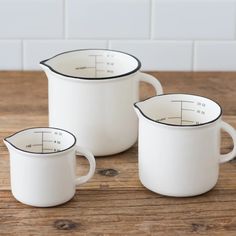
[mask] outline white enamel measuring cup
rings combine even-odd
[[[149,83],[155,88],[157,94],[162,94],[162,88],[158,80],[150,75],[143,73],[139,71],[141,64],[139,60],[133,56],[122,52],[102,49],[87,49],[66,52],[62,53],[40,63],[48,78],[49,104],[49,126],[58,127],[68,130],[74,134],[81,146],[88,148],[96,156],[110,155],[124,151],[133,145],[137,139],[138,121],[132,106],[134,102],[139,101],[139,83],[142,81]]]
[[[144,186],[153,191],[164,195],[181,197],[201,194],[213,188],[217,182],[219,171],[219,163],[223,163],[233,159],[236,155],[236,132],[233,127],[221,120],[222,110],[220,106],[215,102],[207,98],[199,96],[186,94],[166,94],[164,95],[156,96],[134,104],[135,109],[139,118],[139,178]],[[234,148],[230,153],[223,155],[220,154],[220,130],[222,129],[229,133],[233,140],[234,144]]]
[[[88,181],[93,175],[95,171],[95,160],[91,152],[81,147],[76,146],[76,139],[74,135],[67,131],[55,128],[41,128],[31,128],[20,131],[4,139],[4,141],[10,153],[10,166],[11,188],[13,196],[21,202],[30,205],[40,207],[46,207],[58,205],[68,201],[75,195],[75,187]],[[81,154],[85,156],[89,162],[90,168],[87,175],[79,177],[76,176],[76,154]]]

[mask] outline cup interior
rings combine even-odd
[[[108,50],[98,49],[89,49],[85,50],[79,50],[61,53],[43,63],[53,69],[57,73],[67,76],[88,79],[94,79],[111,78],[123,76],[130,73],[134,73],[136,71],[140,68],[140,62],[134,56],[121,52]]]
[[[19,132],[11,136],[6,139],[8,141],[14,146],[22,151],[33,153],[38,153],[42,154],[47,153],[53,153],[67,150],[68,149],[75,145],[76,141],[76,138],[72,134],[67,131],[55,128],[31,128]]]
[[[185,94],[166,94],[164,95],[159,95],[138,103],[136,105],[143,115],[148,118],[159,123],[177,126],[194,126],[206,124],[212,122],[216,120],[221,116],[222,112],[221,107],[215,102],[205,97],[195,95]]]

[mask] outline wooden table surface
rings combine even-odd
[[[219,181],[214,189],[203,195],[189,198],[177,198],[165,197],[154,193],[144,188],[138,180],[137,157],[137,145],[123,153],[108,157],[100,157],[96,159],[97,163],[96,174],[88,183],[78,188],[75,197],[67,203],[58,207],[48,208],[36,208],[21,204],[14,199],[10,191],[9,168],[9,161],[8,152],[1,139],[18,130],[34,126],[46,126],[48,121],[47,112],[47,78],[42,72],[0,72],[0,188],[0,235],[111,235],[193,235],[236,235],[236,160],[221,165]],[[171,92],[183,92],[204,95],[217,101],[223,106],[224,119],[236,128],[236,73],[157,73],[153,73],[160,80],[166,93]],[[223,132],[222,139],[222,153],[229,152],[232,148],[232,142],[229,136]],[[88,165],[84,158],[78,157],[78,171],[81,175],[86,172]],[[147,85],[142,83],[141,92],[143,98],[153,95],[153,89]]]

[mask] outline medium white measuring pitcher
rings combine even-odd
[[[220,106],[215,102],[207,98],[195,95],[181,94],[167,94],[156,96],[141,102],[133,104],[139,118],[139,177],[144,186],[153,191],[165,195],[182,197],[185,196],[192,196],[204,193],[214,187],[217,181],[219,173],[219,163],[223,163],[233,159],[236,155],[236,132],[233,127],[221,120],[222,110]],[[220,155],[220,132],[221,128],[225,131],[232,137],[234,144],[234,148],[229,154]]]
[[[4,141],[10,153],[10,165],[11,187],[12,193],[16,199],[23,203],[34,206],[43,207],[55,206],[63,203],[69,200],[74,196],[76,186],[87,182],[93,175],[95,171],[95,160],[92,154],[84,148],[76,146],[76,140],[75,136],[67,131],[55,128],[32,128],[20,131],[4,139]],[[76,175],[76,154],[81,154],[85,156],[89,162],[90,166],[88,174],[84,176],[78,177]]]
[[[162,94],[162,88],[158,80],[150,75],[140,72],[141,62],[136,58],[128,54],[116,51],[97,49],[78,50],[62,53],[40,63],[48,78],[49,104],[49,126],[59,127],[70,131],[75,134],[79,143],[90,150],[97,156],[109,155],[121,152],[129,148],[136,142],[138,125],[137,118],[132,107],[133,103],[139,100],[139,83],[142,81],[149,83],[155,88],[157,94]]]

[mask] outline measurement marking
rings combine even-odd
[[[169,117],[166,119],[180,119],[182,117]]]
[[[158,122],[164,120],[166,120],[166,118],[162,118],[155,120],[158,121]]]
[[[184,122],[190,123],[194,123],[194,121],[186,120],[181,120]]]
[[[34,133],[53,133],[50,131],[34,131]]]
[[[81,67],[77,67],[74,69],[78,70],[87,69],[96,68],[94,67],[90,67],[85,66]]]
[[[49,148],[44,148],[43,151],[53,151],[53,149]]]
[[[183,102],[190,103],[194,103],[194,101],[180,100],[171,100],[171,102]]]
[[[195,112],[195,110],[193,109],[182,108],[182,110]]]
[[[42,133],[47,134],[51,134],[53,132],[49,131],[34,131],[34,134],[41,134]]]
[[[99,72],[103,72],[106,70],[98,69],[98,64],[103,64],[106,62],[98,61],[98,57],[100,57],[104,55],[93,54],[88,56],[93,57],[94,57],[94,62],[95,66],[94,67],[90,67],[90,68],[94,68],[94,75],[96,79],[98,75],[96,74]]]
[[[91,56],[96,57],[98,56],[102,56],[104,55],[96,54],[92,54],[87,56]]]
[[[30,146],[42,146],[42,144],[33,144]]]

